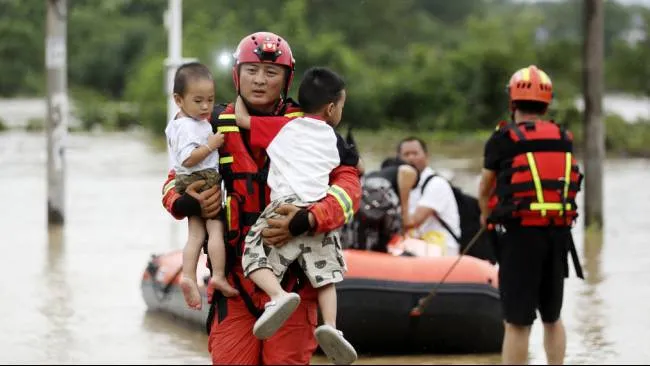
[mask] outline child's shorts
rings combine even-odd
[[[175,189],[179,194],[183,194],[188,186],[192,183],[201,180],[205,180],[206,184],[198,190],[201,192],[210,188],[216,185],[220,184],[222,177],[216,169],[205,169],[203,170],[197,171],[190,174],[177,174],[175,178]]]
[[[308,206],[295,195],[273,201],[265,209],[245,238],[245,249],[242,258],[242,264],[246,277],[255,270],[262,268],[271,269],[280,281],[288,267],[294,260],[298,260],[299,264],[315,289],[331,283],[336,283],[343,280],[343,275],[347,270],[338,231],[334,231],[323,234],[319,234],[312,236],[302,235],[293,239],[279,248],[263,245],[261,234],[262,230],[268,226],[267,219],[280,216],[273,211],[281,205],[285,203],[303,207]]]

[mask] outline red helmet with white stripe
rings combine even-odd
[[[240,65],[246,63],[270,63],[286,67],[288,70],[283,95],[286,97],[294,75],[295,63],[289,44],[282,37],[270,32],[256,32],[245,37],[241,40],[234,54],[235,62],[233,66],[233,79],[237,92],[239,92],[239,75]]]

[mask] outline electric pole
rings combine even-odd
[[[585,227],[594,226],[598,228],[603,228],[603,166],[605,158],[605,129],[602,110],[604,47],[604,19],[603,0],[584,0],[583,13],[584,38],[583,51],[583,89],[585,110],[584,121],[584,168],[585,178],[584,190],[585,218]]]
[[[47,126],[46,130],[47,138],[47,212],[48,225],[63,226],[65,219],[65,191],[64,182],[65,162],[64,145],[68,130],[68,114],[69,110],[67,88],[67,0],[47,0],[46,35],[45,43],[46,47],[45,58],[45,63],[47,78]]]
[[[182,64],[198,60],[194,58],[182,58],[182,29],[183,25],[182,10],[182,0],[168,0],[168,7],[164,17],[164,21],[168,34],[168,56],[164,63],[167,71],[166,78],[166,90],[168,98],[167,111],[167,121],[170,121],[175,115],[178,109],[173,98],[173,89],[174,77],[177,70]]]

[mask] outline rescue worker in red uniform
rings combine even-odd
[[[266,184],[269,162],[264,150],[249,147],[249,131],[239,129],[235,124],[234,103],[226,106],[216,106],[211,121],[214,130],[224,133],[225,141],[220,150],[220,169],[226,188],[224,193],[215,188],[198,193],[200,182],[189,186],[184,195],[178,195],[174,189],[174,172],[170,171],[163,189],[163,206],[177,219],[200,214],[203,218],[215,217],[220,210],[223,193],[225,206],[221,213],[225,221],[227,250],[227,276],[229,283],[239,291],[239,295],[228,298],[208,287],[208,294],[211,305],[207,327],[209,335],[208,348],[214,364],[308,364],[317,346],[314,333],[317,322],[317,292],[310,284],[297,264],[286,273],[282,285],[288,291],[298,292],[302,301],[294,313],[274,336],[262,341],[253,336],[253,325],[269,298],[248,279],[243,276],[241,258],[244,241],[249,229],[269,202],[269,189]],[[294,75],[294,61],[289,44],[284,38],[269,32],[257,32],[242,38],[234,54],[233,78],[236,90],[246,103],[251,117],[262,119],[266,116],[284,116],[290,118],[303,115],[298,105],[286,97]],[[341,165],[331,172],[330,188],[326,197],[305,210],[291,205],[281,206],[277,212],[283,214],[285,218],[268,220],[270,227],[263,232],[266,244],[281,246],[292,237],[308,232],[327,232],[341,227],[358,209],[361,191],[358,170],[352,166]],[[339,137],[339,154],[343,155],[356,153]]]
[[[563,302],[564,280],[568,275],[568,252],[571,252],[577,274],[583,278],[570,231],[577,215],[576,195],[580,189],[582,175],[573,155],[573,139],[571,133],[554,122],[543,118],[553,97],[552,82],[545,72],[532,65],[516,72],[509,81],[508,88],[512,121],[500,123],[485,145],[484,164],[479,191],[482,225],[495,224],[499,261],[499,285],[505,325],[505,333],[502,350],[502,363],[507,364],[526,364],[528,360],[528,347],[531,327],[539,310],[544,327],[544,345],[548,364],[563,364],[566,346],[566,333],[560,317]]]

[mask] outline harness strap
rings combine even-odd
[[[536,186],[535,182],[524,182],[520,183],[516,183],[505,186],[499,186],[495,191],[496,196],[508,196],[514,193],[527,192],[535,191],[537,187]],[[542,190],[564,190],[566,186],[569,190],[578,192],[580,186],[574,182],[569,182],[568,186],[564,180],[539,180]]]
[[[244,288],[242,284],[238,275],[234,273],[232,276],[235,287],[239,292],[239,295],[242,299],[249,312],[257,319],[262,315],[263,311],[256,307],[253,302],[251,297],[248,293]]]
[[[583,279],[584,279],[584,277],[581,264],[580,263],[575,244],[572,237],[571,237],[568,244],[569,248],[568,248],[571,255],[572,260],[574,268],[575,271],[578,278]],[[568,267],[566,272],[568,276]]]
[[[436,218],[450,235],[455,239],[458,244],[462,246],[464,244],[462,243],[461,242],[461,238],[454,234],[449,224],[439,216],[437,215],[436,214]],[[423,194],[425,189],[428,184],[434,177],[439,176],[436,172],[426,178],[423,183],[421,187],[421,194]],[[452,189],[452,194],[453,192],[453,187],[451,187],[451,183],[445,179]],[[454,199],[456,199],[455,194],[454,195]]]
[[[499,175],[505,177],[509,177],[515,173],[518,173],[527,171],[530,169],[529,166],[525,165],[518,165],[520,166],[512,167],[508,167],[501,170],[500,169]],[[571,172],[576,173],[580,173],[580,169],[579,166],[575,165],[571,165],[570,170],[571,168]],[[513,162],[509,161],[509,165]]]

